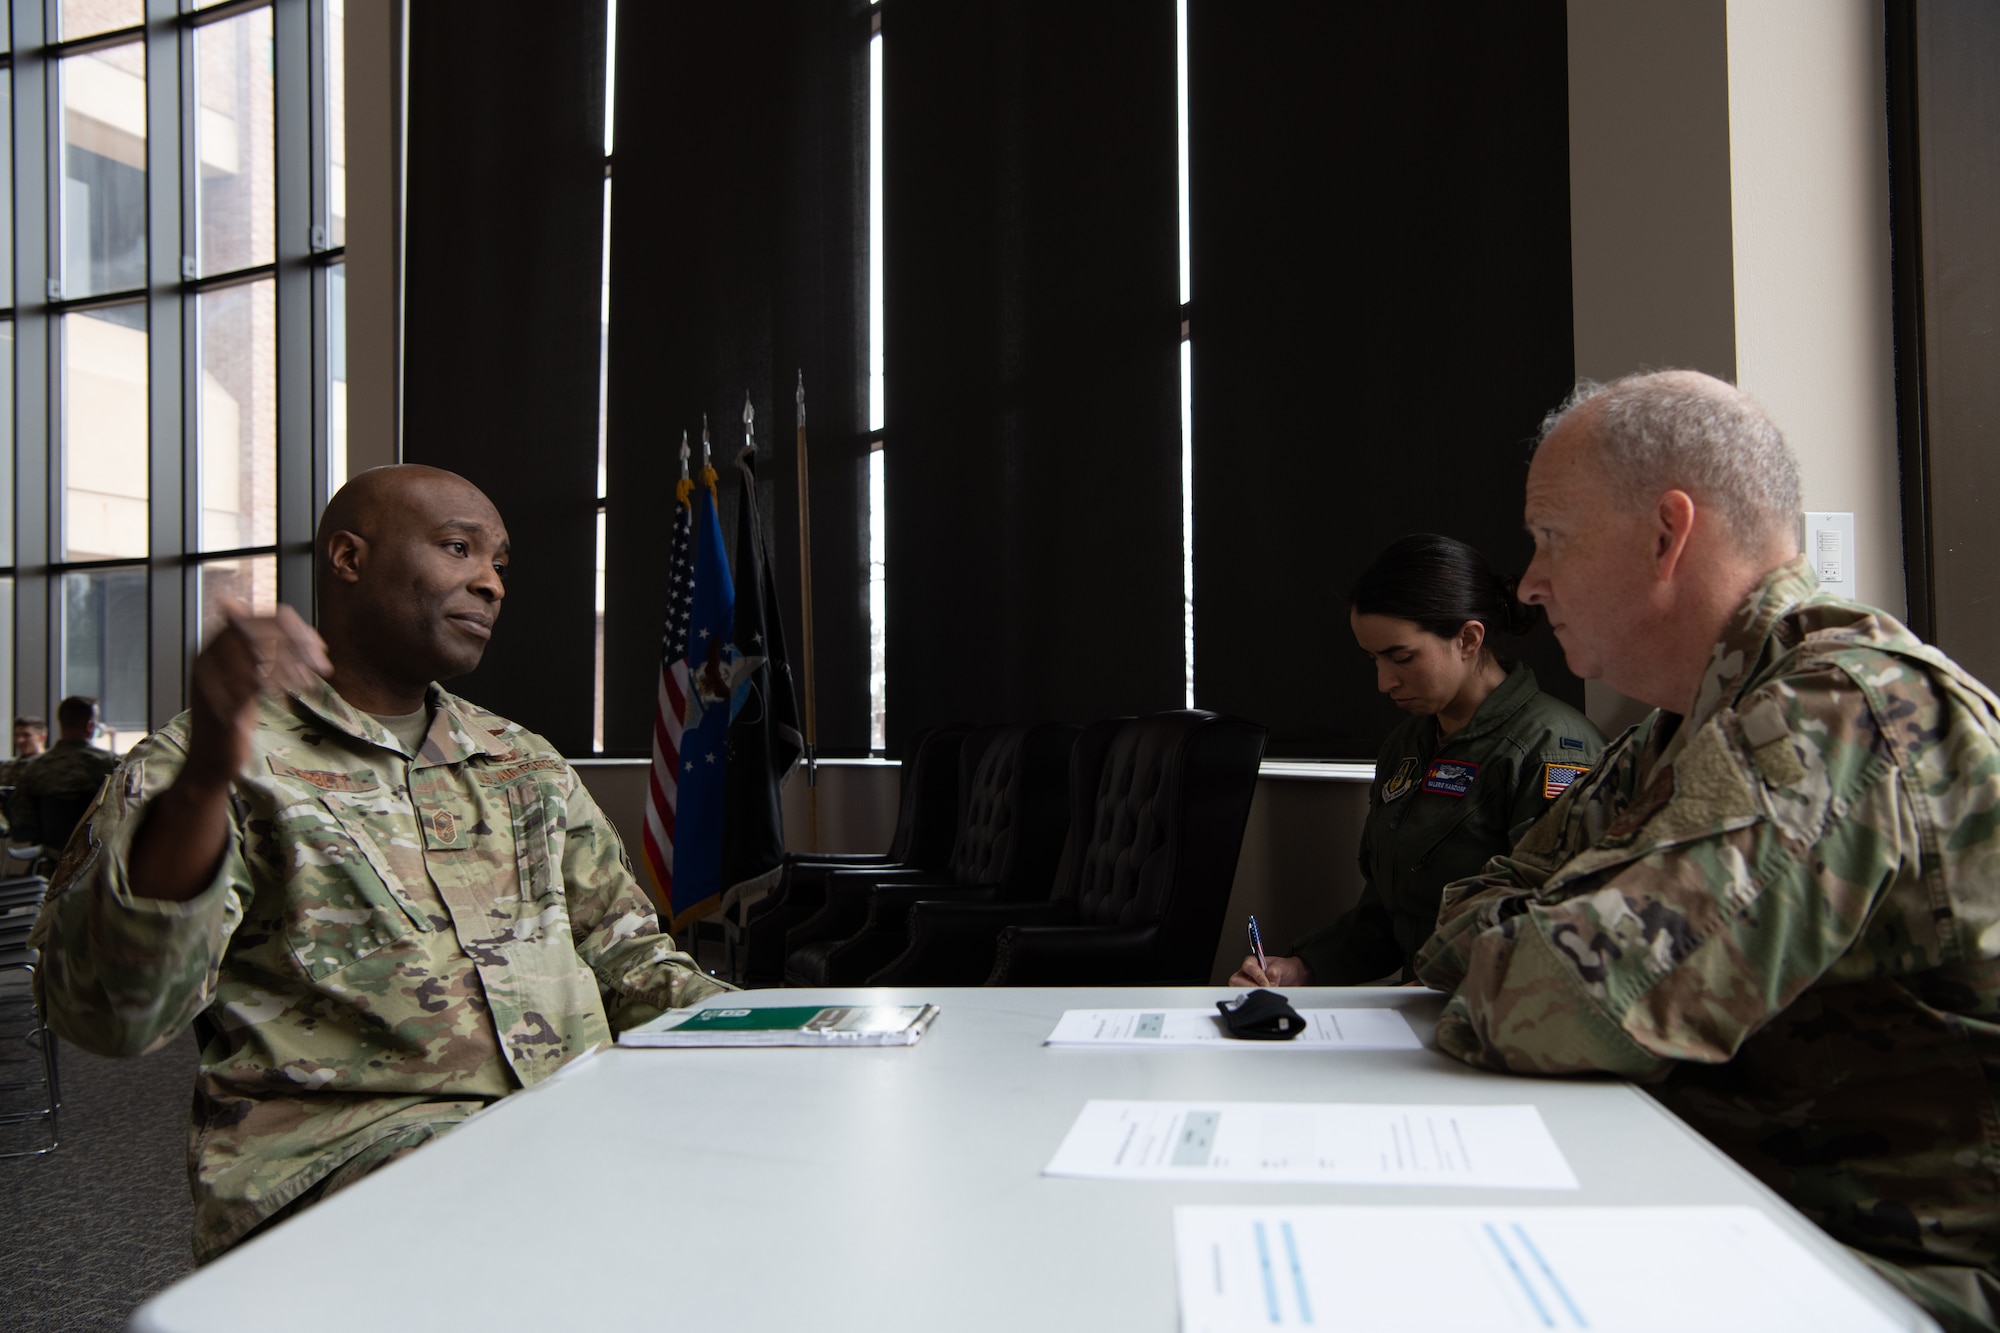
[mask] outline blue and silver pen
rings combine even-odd
[[[1251,914],[1248,919],[1248,930],[1251,946],[1260,970],[1268,976],[1268,965],[1264,949],[1261,942],[1261,936],[1255,915]]]

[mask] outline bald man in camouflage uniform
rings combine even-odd
[[[196,1204],[195,1253],[204,1262],[264,1224],[419,1146],[510,1091],[533,1085],[620,1030],[719,990],[659,929],[615,833],[567,762],[542,738],[448,693],[435,683],[477,665],[500,606],[508,537],[486,497],[454,474],[407,466],[361,474],[328,507],[318,540],[323,641],[287,610],[259,620],[239,606],[194,664],[191,709],[134,748],[70,845],[36,929],[44,960],[39,980],[52,1028],[81,1047],[110,1056],[153,1051],[193,1024],[202,1049],[188,1150]]]
[[[1883,612],[1823,594],[1796,545],[1797,469],[1776,430],[1745,395],[1708,377],[1671,372],[1624,381],[1587,395],[1553,421],[1529,473],[1527,519],[1538,549],[1520,592],[1546,607],[1573,669],[1657,706],[1504,857],[1446,892],[1437,932],[1418,956],[1423,980],[1453,993],[1436,1032],[1441,1048],[1471,1063],[1523,1073],[1611,1072],[1650,1083],[1654,1095],[1955,1330],[1993,1328],[2000,1287],[2000,706],[1994,695]]]

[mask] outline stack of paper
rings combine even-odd
[[[1577,1189],[1577,1180],[1534,1106],[1122,1101],[1089,1101],[1043,1173],[1049,1175],[1132,1180],[1282,1182],[1376,1185],[1433,1185],[1541,1189]]]
[[[1394,1333],[1459,1333],[1483,1329],[1590,1330],[1594,1333],[1815,1333],[1895,1333],[1923,1327],[1912,1312],[1894,1311],[1836,1275],[1765,1215],[1751,1207],[1511,1208],[1181,1206],[1174,1211],[1182,1333],[1228,1333],[1306,1328]]]
[[[1217,1010],[1211,1009],[1120,1009],[1067,1011],[1044,1043],[1051,1046],[1204,1047],[1259,1050],[1420,1050],[1421,1043],[1400,1011],[1385,1008],[1307,1009],[1298,1011],[1307,1024],[1306,1030],[1290,1040],[1250,1041],[1230,1037]]]

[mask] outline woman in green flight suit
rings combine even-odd
[[[1434,929],[1444,885],[1479,873],[1490,856],[1504,853],[1601,754],[1605,738],[1579,711],[1540,691],[1529,667],[1503,664],[1492,646],[1499,634],[1526,632],[1540,611],[1521,606],[1478,550],[1446,537],[1420,533],[1392,543],[1362,574],[1349,601],[1355,639],[1376,664],[1378,688],[1412,716],[1394,729],[1380,751],[1359,853],[1364,885],[1359,904],[1331,925],[1296,941],[1289,955],[1269,957],[1263,969],[1250,957],[1230,981],[1238,985],[1352,985],[1383,979],[1403,971]]]

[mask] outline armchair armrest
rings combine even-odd
[[[1030,923],[1058,924],[1074,920],[1074,907],[1069,901],[1019,902],[955,902],[924,899],[911,904],[908,914],[908,945],[905,951],[867,979],[870,985],[978,985],[991,969],[996,936],[1011,925]]]
[[[880,886],[868,897],[866,928],[871,931],[881,930],[902,937],[906,935],[912,908],[919,902],[945,904],[981,904],[998,902],[1002,886],[997,884],[964,885],[906,884],[887,883]]]
[[[818,985],[857,985],[901,953],[907,945],[907,920],[915,900],[946,896],[952,901],[976,901],[998,895],[999,885],[955,886],[888,884],[877,886],[868,894],[865,923],[853,934],[815,946],[824,956]],[[810,975],[809,965],[801,958],[800,975]]]
[[[884,871],[902,868],[891,863],[883,855],[795,854],[787,857],[779,889],[750,910],[748,918],[752,922],[782,909],[798,921],[824,904],[826,880],[835,872],[845,870],[865,870]]]
[[[1029,924],[1013,925],[1002,931],[995,944],[994,965],[987,984],[1030,986],[1075,985],[1200,984],[1206,980],[1171,979],[1157,975],[1156,949],[1160,927],[1156,924],[1120,927]]]
[[[934,873],[910,869],[846,870],[832,873],[825,879],[824,900],[818,909],[790,928],[786,934],[785,951],[788,955],[807,945],[823,941],[845,939],[860,931],[868,921],[870,896],[883,885],[926,884],[935,890],[948,891],[957,886]]]
[[[890,864],[888,855],[879,853],[815,853],[790,853],[785,860],[788,868],[797,871],[826,869],[827,870],[884,866]]]

